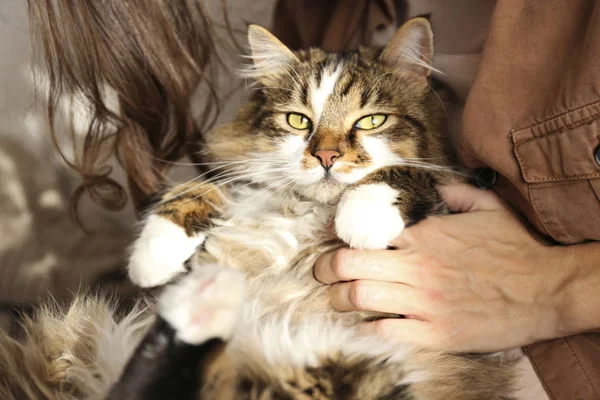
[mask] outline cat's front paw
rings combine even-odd
[[[405,226],[404,220],[396,203],[399,192],[384,183],[361,185],[344,193],[338,205],[335,220],[336,233],[340,239],[347,243],[350,247],[360,249],[385,249],[393,239],[400,235]]]
[[[205,239],[205,235],[201,233],[189,237],[183,228],[167,219],[157,215],[151,215],[146,221],[139,237],[132,246],[128,269],[128,273],[132,282],[142,287],[152,287],[162,285],[168,282],[178,275],[186,271],[185,262],[193,255],[197,248]]]

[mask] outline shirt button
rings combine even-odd
[[[599,146],[595,149],[594,153],[595,159],[598,165],[599,164],[600,166],[600,146]]]
[[[475,169],[475,183],[478,188],[488,190],[492,188],[495,184],[497,180],[498,176],[497,172],[491,168],[487,167],[482,168]]]

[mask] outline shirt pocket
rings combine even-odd
[[[527,183],[530,200],[541,223],[548,234],[560,243],[569,244],[590,240],[600,241],[600,101],[557,116],[535,125],[512,131],[514,151],[520,167],[522,176]]]

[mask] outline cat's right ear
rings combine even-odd
[[[427,78],[434,69],[432,65],[433,51],[433,34],[430,23],[426,18],[418,17],[410,20],[403,24],[398,30],[388,45],[385,47],[380,56],[380,61],[387,65],[400,70],[411,72],[420,77]]]
[[[295,54],[269,31],[262,27],[257,25],[250,25],[248,29],[248,39],[251,51],[251,57],[253,64],[241,72],[245,77],[258,78],[278,73],[287,68],[292,63],[298,60]]]

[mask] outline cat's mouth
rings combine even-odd
[[[340,182],[339,180],[331,170],[326,170],[321,180],[323,182]]]
[[[325,173],[321,178],[312,184],[299,186],[296,190],[300,194],[317,202],[329,204],[333,204],[338,201],[342,193],[348,184],[342,183],[335,173]]]
[[[334,171],[326,170],[323,174],[321,178],[317,183],[318,184],[325,187],[344,187],[348,185],[343,182],[339,174]]]

